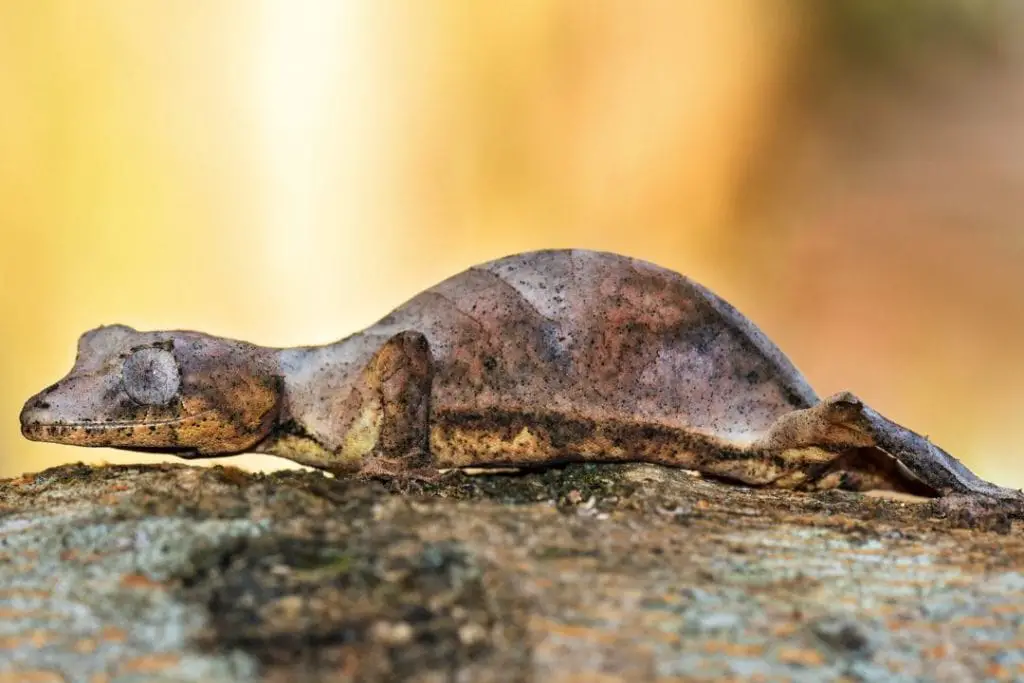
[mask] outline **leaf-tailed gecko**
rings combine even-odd
[[[625,256],[581,250],[550,250],[515,255],[468,269],[419,294],[365,330],[326,346],[274,349],[189,331],[140,332],[122,325],[103,326],[80,337],[75,365],[65,378],[28,400],[21,414],[22,432],[31,439],[78,445],[169,451],[185,457],[212,457],[249,451],[270,453],[332,472],[399,476],[461,467],[538,466],[569,461],[640,461],[690,469],[743,484],[798,488],[891,489],[940,495],[965,493],[1021,501],[1022,493],[986,482],[930,441],[884,417],[849,392],[820,400],[799,371],[753,323],[708,289],[677,273]]]

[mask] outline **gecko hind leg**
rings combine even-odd
[[[381,414],[379,430],[375,446],[365,458],[358,474],[367,477],[409,477],[421,479],[432,479],[438,471],[431,466],[429,447],[429,413],[432,378],[432,356],[426,336],[418,332],[406,331],[394,335],[377,351],[365,371],[372,380],[373,390],[378,393]]]
[[[998,499],[1023,501],[1022,491],[997,486],[978,477],[958,460],[922,436],[886,418],[848,391],[829,397],[813,407],[788,414],[777,421],[762,445],[776,452],[798,452],[802,449],[815,449],[836,455],[811,472],[810,480],[818,483],[820,488],[828,488],[827,482],[852,489],[887,488],[914,493],[926,492],[932,495],[979,495]]]

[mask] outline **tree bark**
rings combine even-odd
[[[0,683],[159,681],[804,681],[1021,680],[1024,676],[1024,550],[1020,510],[924,500],[894,500],[843,492],[806,493],[741,487],[703,479],[688,472],[643,465],[577,465],[526,474],[450,475],[435,483],[340,480],[305,471],[255,475],[228,467],[69,465],[0,482]]]

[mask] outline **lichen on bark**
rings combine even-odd
[[[899,501],[837,491],[808,493],[738,487],[650,465],[575,465],[517,474],[451,475],[432,483],[339,480],[308,472],[250,474],[228,467],[68,465],[0,483],[0,678],[89,682],[153,679],[172,681],[413,681],[758,680],[1013,680],[1024,677],[1024,548],[1019,511],[992,506],[963,511],[938,501]]]

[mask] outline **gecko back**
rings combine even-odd
[[[542,466],[568,460],[641,461],[686,468],[743,484],[863,490],[882,488],[929,495],[968,495],[1021,502],[1024,494],[986,482],[926,438],[884,417],[848,391],[819,400],[798,371],[753,324],[714,294],[681,275],[628,257],[590,251],[544,251],[517,255],[473,267],[421,293],[363,332],[326,346],[274,349],[191,331],[140,332],[124,325],[104,326],[81,335],[73,368],[64,378],[27,400],[20,417],[23,434],[30,439],[77,445],[167,451],[186,457],[229,455],[245,451],[266,452],[339,473],[387,475],[437,474],[438,468],[499,465]]]
[[[427,338],[433,359],[430,449],[439,465],[503,463],[554,457],[585,457],[598,450],[613,451],[651,440],[640,432],[659,433],[655,440],[704,439],[718,446],[750,443],[763,436],[779,416],[817,403],[816,395],[793,365],[759,330],[720,298],[682,275],[639,260],[608,253],[573,250],[552,250],[521,254],[486,263],[453,276],[417,296],[365,331],[366,337],[383,338],[403,330],[417,330]],[[611,441],[607,436],[612,430],[621,436]]]

